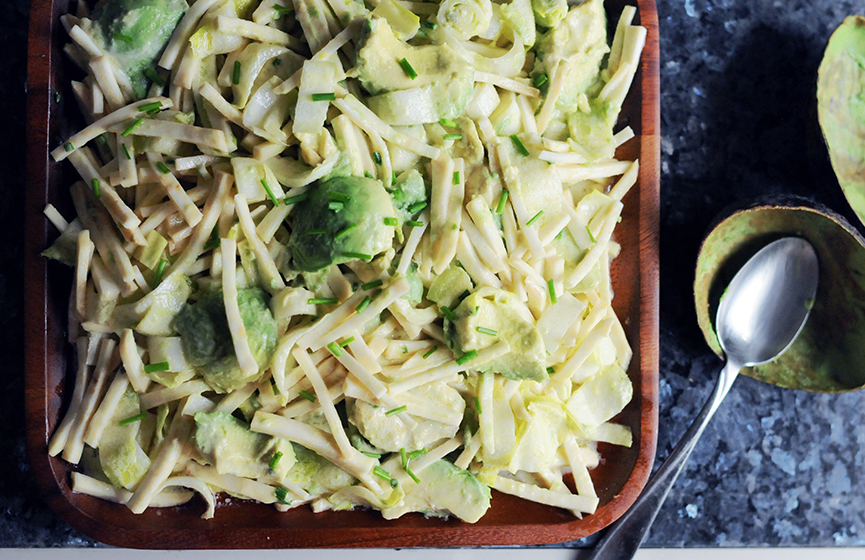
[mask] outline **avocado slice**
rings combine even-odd
[[[115,486],[131,490],[134,489],[147,472],[150,466],[151,462],[147,455],[138,443],[137,438],[140,422],[132,422],[121,426],[120,421],[141,413],[138,395],[131,387],[127,387],[115,411],[105,429],[98,445],[100,467],[108,480]]]

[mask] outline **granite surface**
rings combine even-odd
[[[691,286],[699,242],[713,216],[728,204],[762,193],[791,193],[810,196],[850,217],[850,212],[825,161],[814,127],[813,98],[816,70],[826,39],[846,14],[865,13],[865,1],[811,0],[659,0],[662,91],[661,321],[660,347],[661,379],[659,462],[665,458],[707,397],[722,362],[709,352],[695,324]],[[739,378],[702,438],[649,535],[646,546],[865,546],[865,465],[864,394],[820,395],[779,389],[745,378]],[[93,546],[94,542],[64,525],[42,502],[28,476],[23,439],[22,219],[24,104],[28,0],[4,0],[4,24],[0,30],[0,90],[4,104],[0,142],[0,240],[0,360],[0,408],[3,412],[0,450],[0,547]]]

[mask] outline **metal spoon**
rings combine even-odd
[[[689,429],[632,506],[608,531],[587,559],[592,560],[625,560],[633,557],[649,530],[658,512],[710,419],[731,387],[741,368],[770,362],[787,349],[798,335],[804,325],[816,293],[818,276],[818,260],[814,249],[808,242],[798,238],[788,237],[769,244],[753,256],[736,274],[721,300],[716,317],[716,326],[720,343],[726,355],[726,362],[713,393]]]

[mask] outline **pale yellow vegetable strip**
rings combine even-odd
[[[332,434],[343,456],[348,457],[357,452],[351,445],[345,432],[338,414],[329,395],[328,390],[317,369],[304,349],[297,349],[292,354],[310,381],[317,397]]]
[[[86,296],[87,280],[92,259],[95,247],[90,238],[90,234],[88,230],[84,229],[79,234],[77,240],[77,257],[75,271],[75,306],[76,310],[81,317],[85,317],[87,312],[86,305]]]
[[[329,8],[320,0],[293,0],[293,5],[296,18],[300,24],[304,35],[309,45],[311,51],[314,55],[331,40],[333,36],[326,20],[325,13],[329,12]]]
[[[75,24],[68,32],[71,38],[85,53],[91,57],[98,57],[104,54],[102,50],[95,42],[79,25]]]
[[[534,257],[543,258],[546,254],[538,235],[538,226],[534,225],[530,226],[526,224],[534,217],[529,215],[522,198],[520,184],[520,170],[510,162],[504,144],[498,146],[499,158],[502,164],[505,181],[508,186],[509,194],[508,201],[513,209],[522,232]]]
[[[110,178],[112,185],[117,184],[127,188],[137,185],[139,181],[132,138],[128,136],[124,137],[120,134],[115,134],[115,140],[117,144],[118,157],[119,161],[119,170],[115,179],[114,175]],[[131,157],[126,157],[127,151]]]
[[[479,431],[485,452],[494,455],[496,451],[495,429],[493,399],[493,391],[495,382],[492,371],[480,374],[478,393],[478,397],[481,407],[481,412],[479,415]]]
[[[459,221],[456,222],[456,230],[452,231],[449,227],[449,215],[451,192],[453,186],[454,162],[446,153],[432,161],[431,168],[432,182],[430,204],[430,237],[432,244],[432,250],[433,268],[437,274],[441,274],[447,267],[455,254],[459,230]]]
[[[315,402],[311,402],[305,398],[298,398],[296,401],[280,410],[279,414],[287,418],[300,418],[315,412],[316,413],[320,412],[321,408],[318,404],[318,398]],[[344,394],[345,380],[343,378],[327,386],[327,392],[329,401],[335,405],[344,400]],[[260,409],[265,412],[275,412],[264,407]]]
[[[55,431],[49,443],[48,452],[51,457],[55,456],[64,450],[68,437],[77,417],[78,411],[85,393],[89,378],[89,367],[87,363],[87,350],[88,342],[86,337],[78,337],[77,342],[77,366],[74,387],[68,410],[62,421]]]
[[[151,381],[144,372],[144,365],[139,354],[132,329],[127,328],[122,331],[119,348],[122,362],[130,383],[137,393],[146,393]]]
[[[301,348],[311,347],[312,341],[322,339],[322,335],[335,328],[355,313],[356,308],[367,294],[361,290],[353,294],[350,298],[341,304],[335,309],[320,319],[299,338],[296,341],[297,346]],[[324,344],[319,344],[315,349],[320,348],[331,340],[327,340]]]
[[[144,119],[139,125],[134,128],[130,135],[137,136],[173,139],[183,142],[194,144],[221,152],[227,152],[229,148],[225,135],[221,130],[200,127],[179,122],[166,121],[150,119]],[[120,133],[127,127],[124,123],[110,127],[110,131]]]
[[[170,478],[164,482],[160,490],[160,493],[167,488],[172,487],[177,487],[193,489],[199,493],[204,499],[208,506],[204,514],[202,514],[202,519],[209,519],[213,518],[215,510],[215,497],[213,492],[205,482],[199,478],[188,476],[178,476]],[[160,494],[157,494],[150,505],[153,507],[159,507],[154,505]]]
[[[178,171],[186,171],[199,168],[199,166],[210,166],[214,164],[226,161],[225,157],[201,154],[196,156],[180,157],[175,159],[174,167]]]
[[[604,222],[600,232],[596,237],[596,244],[585,254],[580,262],[571,274],[566,280],[565,285],[568,289],[572,288],[578,284],[598,261],[605,252],[622,209],[622,204],[617,201],[605,212]]]
[[[48,203],[42,212],[61,233],[69,226],[69,222],[63,217],[53,204]]]
[[[621,201],[624,197],[635,184],[638,177],[639,169],[639,160],[632,162],[625,172],[611,189],[609,195],[615,199]]]
[[[469,465],[479,450],[482,443],[481,439],[477,433],[471,438],[469,443],[465,446],[463,451],[454,462],[454,465],[465,470]]]
[[[616,316],[614,311],[610,310],[608,313],[608,317],[616,319],[610,332],[610,337],[617,351],[617,360],[619,364],[623,369],[627,370],[629,364],[632,357],[633,353],[621,323]]]
[[[613,136],[613,142],[616,148],[617,148],[624,144],[631,139],[635,137],[635,134],[633,130],[630,126],[627,126],[621,130]]]
[[[400,279],[387,286],[361,314],[356,313],[347,320],[313,342],[310,347],[314,350],[321,348],[331,341],[338,340],[349,335],[353,331],[361,329],[364,324],[378,315],[395,301],[409,291],[409,283],[403,276]]]
[[[508,90],[532,98],[538,98],[541,94],[540,90],[534,87],[527,85],[519,80],[476,70],[474,73],[474,81],[479,82],[492,84],[502,89]]]
[[[381,373],[382,369],[377,359],[373,354],[363,337],[358,330],[350,334],[354,339],[348,346],[352,353],[359,363],[363,365],[371,374]]]
[[[71,153],[83,147],[89,142],[105,132],[110,127],[116,124],[140,117],[145,114],[138,108],[157,102],[161,103],[162,108],[171,108],[173,105],[170,99],[163,97],[152,97],[123,107],[101,118],[72,136],[60,146],[51,152],[52,158],[56,161],[62,161]],[[71,145],[71,151],[67,151],[66,145]]]
[[[348,458],[342,454],[332,435],[314,427],[301,422],[276,415],[258,411],[254,416],[250,427],[252,431],[279,437],[299,444],[313,451],[362,481],[365,485],[378,494],[383,491],[371,471],[377,463],[375,460],[362,454],[355,449]]]
[[[494,223],[490,209],[483,197],[476,196],[465,206],[472,220],[474,225],[500,259],[507,259],[507,254],[502,237]]]
[[[378,133],[384,139],[404,149],[430,159],[436,159],[441,153],[440,149],[431,146],[403,133],[399,132],[384,122],[369,109],[350,94],[344,97],[335,99],[332,104],[345,114],[361,129]]]
[[[557,152],[545,150],[538,153],[538,159],[549,162],[559,164],[583,164],[587,163],[586,158],[578,153],[574,152]]]
[[[602,340],[608,337],[614,322],[614,319],[605,319],[598,324],[579,345],[577,350],[567,362],[564,367],[555,373],[554,377],[558,379],[571,379],[578,383],[585,380],[576,375],[578,371]]]
[[[112,382],[90,422],[84,437],[84,443],[95,449],[98,448],[100,440],[124,393],[129,385],[127,375],[118,372]]]
[[[510,351],[510,346],[506,341],[502,341],[477,352],[477,356],[461,365],[454,360],[442,366],[431,368],[417,375],[389,385],[388,390],[393,395],[397,395],[421,385],[451,377],[463,371],[467,371],[505,354]]]
[[[617,107],[621,107],[634,78],[639,65],[639,58],[646,41],[647,33],[646,28],[638,26],[627,26],[623,48],[622,59],[610,83],[616,82],[614,87],[604,88],[604,99],[608,99]]]
[[[201,85],[198,93],[205,99],[212,104],[215,109],[226,118],[233,123],[247,130],[248,130],[243,123],[242,114],[238,109],[233,106],[209,83],[205,83]]]
[[[578,495],[585,496],[592,498],[598,498],[592,481],[576,440],[572,434],[565,438],[564,446]]]
[[[257,384],[252,382],[245,385],[245,386],[230,393],[221,400],[214,410],[231,414],[256,391]]]
[[[420,227],[413,227],[404,245],[396,271],[396,275],[405,275],[407,272],[421,239],[429,224],[429,219],[425,211],[418,219],[423,225]]]
[[[245,326],[242,319],[239,308],[236,278],[236,240],[228,238],[221,239],[220,247],[223,265],[222,274],[223,299],[226,311],[226,315],[238,364],[244,376],[249,377],[259,372],[259,366],[251,352]]]
[[[461,230],[457,236],[457,241],[456,256],[460,263],[471,277],[475,284],[489,286],[497,289],[502,287],[501,281],[489,270],[481,264],[481,260],[472,245],[466,232]]]
[[[239,495],[262,503],[269,504],[276,502],[275,488],[267,484],[250,479],[227,474],[221,474],[213,467],[199,465],[193,462],[186,467],[188,472],[197,479],[235,495]]]
[[[237,217],[247,241],[251,244],[262,277],[267,280],[265,287],[272,293],[285,288],[286,286],[278,269],[266,246],[258,236],[256,230],[256,226],[250,214],[245,197],[241,194],[237,194],[234,198]]]
[[[162,388],[140,395],[140,400],[142,409],[148,410],[156,407],[162,404],[168,403],[198,393],[200,393],[211,390],[208,384],[200,379],[196,379],[185,382],[175,388]]]
[[[202,213],[190,198],[171,171],[165,173],[160,170],[158,164],[165,165],[160,155],[153,152],[147,152],[147,158],[153,170],[158,173],[159,181],[168,196],[177,207],[186,222],[191,226],[195,226],[201,221]]]
[[[126,504],[133,494],[127,490],[115,487],[108,483],[88,476],[74,470],[71,474],[72,492],[89,495],[117,503]],[[194,492],[161,492],[153,498],[150,507],[158,508],[169,507],[175,507],[186,503],[194,496]]]
[[[594,513],[597,508],[599,502],[598,498],[574,495],[546,489],[533,485],[515,481],[501,476],[496,476],[492,487],[498,491],[542,504],[585,513]]]
[[[370,372],[357,360],[352,355],[344,350],[341,355],[335,357],[372,395],[390,409],[398,408],[401,405],[391,397],[387,392],[387,387]],[[418,425],[411,417],[408,412],[403,411],[397,415],[405,425],[404,429],[412,430]]]
[[[510,276],[507,265],[505,262],[506,255],[501,254],[488,243],[486,238],[475,225],[471,219],[468,213],[464,210],[461,226],[470,243],[474,250],[487,266],[494,273],[505,272],[508,277]],[[503,245],[501,246],[502,254],[504,251]]]
[[[282,336],[279,341],[277,348],[271,360],[272,365],[271,368],[272,376],[278,391],[281,395],[285,395],[287,390],[291,386],[287,384],[286,371],[288,362],[291,357],[291,353],[298,341],[309,329],[309,327],[302,327],[293,329]],[[295,362],[292,358],[292,368]]]
[[[216,17],[216,27],[217,31],[228,34],[240,36],[264,43],[271,43],[292,48],[294,51],[302,50],[302,45],[299,40],[285,32],[275,28],[255,23],[251,21],[241,19],[224,15],[220,15]]]
[[[344,115],[340,115],[330,121],[338,144],[342,146],[349,157],[352,175],[357,176],[363,175],[364,171],[363,161],[360,155],[361,151],[357,136],[354,129],[354,126],[350,119]]]
[[[435,462],[443,458],[461,445],[461,438],[455,437],[446,441],[437,447],[411,462],[411,468],[412,472],[418,475]],[[406,484],[410,477],[407,473],[401,472],[395,476],[401,485]]]
[[[178,56],[187,44],[197,25],[202,16],[214,6],[220,6],[229,0],[197,0],[186,12],[175,28],[163,52],[158,64],[162,68],[169,70],[173,69]]]
[[[192,428],[193,421],[187,416],[177,415],[168,434],[157,455],[141,482],[127,503],[127,507],[135,514],[143,513],[168,479],[182,454],[185,442]]]
[[[606,161],[585,164],[563,165],[557,165],[557,170],[560,176],[565,183],[587,180],[597,180],[620,175],[626,172],[633,163],[629,161],[606,160]]]
[[[568,59],[562,59],[558,63],[551,79],[547,95],[543,102],[542,107],[537,119],[537,129],[540,134],[543,135],[549,123],[552,119],[557,101],[564,87],[565,82],[565,78],[569,70],[569,63]]]
[[[633,6],[625,6],[617,23],[608,59],[608,70],[614,73],[617,69],[622,56],[622,50],[627,29],[631,24],[636,14],[636,8]]]
[[[111,110],[115,110],[126,105],[126,100],[118,84],[109,59],[104,55],[91,58],[89,65],[90,70],[99,87],[102,91]]]
[[[520,110],[523,127],[523,131],[527,133],[534,134],[538,133],[537,123],[534,114],[533,110],[526,96],[522,95],[517,95],[516,98],[517,104]]]
[[[100,398],[109,373],[116,343],[113,339],[105,338],[101,344],[95,371],[84,395],[64,449],[62,457],[69,463],[76,464],[80,461],[84,446],[83,438],[88,424]]]
[[[552,243],[552,242],[564,228],[568,226],[572,219],[572,216],[566,212],[562,212],[539,229],[539,237],[542,244],[546,246]]]

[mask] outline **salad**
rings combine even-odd
[[[69,304],[69,340],[77,349],[77,373],[68,409],[49,442],[48,452],[77,466],[72,474],[72,490],[125,504],[134,513],[186,503],[199,493],[207,504],[204,519],[214,516],[219,492],[272,505],[281,512],[307,504],[315,511],[374,507],[388,520],[411,512],[475,522],[490,508],[491,489],[581,514],[592,514],[600,503],[589,473],[600,461],[597,442],[631,446],[630,429],[611,421],[633,397],[627,370],[632,352],[611,303],[610,263],[620,250],[613,237],[626,193],[636,182],[639,162],[615,160],[616,148],[635,136],[631,128],[613,129],[638,65],[647,30],[632,24],[636,10],[626,6],[609,43],[603,0],[570,6],[563,0],[446,0],[435,2],[392,0],[155,0],[78,0],[75,11],[60,18],[72,41],[63,49],[82,74],[71,87],[87,125],[52,150],[54,160],[70,162],[82,179],[70,187],[76,215],[68,220],[50,203],[44,213],[61,234],[43,254],[75,269]]]

